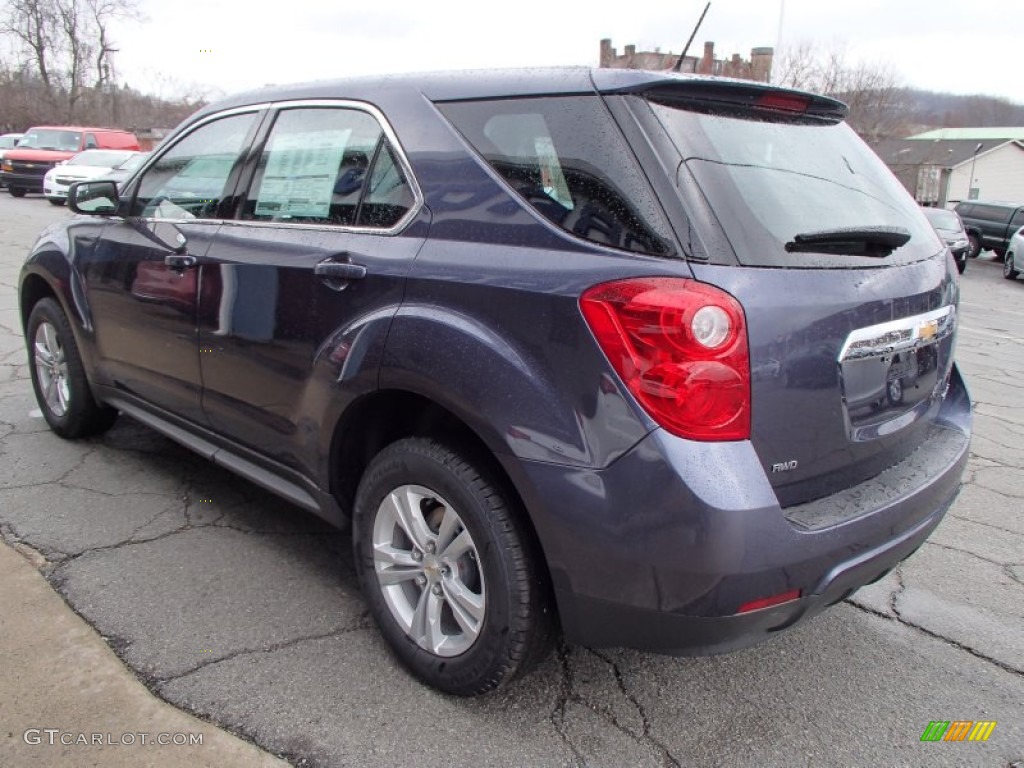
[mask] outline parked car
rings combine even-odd
[[[1019,265],[1021,257],[1024,257],[1024,226],[1015,232],[1008,245],[1006,257],[1003,264],[1003,274],[1006,279],[1015,280],[1020,273]]]
[[[86,150],[61,163],[45,174],[43,182],[43,193],[52,205],[65,205],[70,186],[73,182],[102,177],[107,179],[116,167],[144,153],[122,150]]]
[[[954,357],[959,280],[945,248],[900,183],[845,123],[846,107],[836,100],[750,82],[649,72],[581,68],[358,79],[268,89],[209,105],[183,123],[119,192],[108,180],[75,183],[68,204],[79,216],[51,226],[34,244],[19,278],[20,303],[36,396],[49,427],[68,440],[102,432],[121,414],[132,417],[299,506],[341,525],[351,519],[356,569],[370,612],[397,658],[422,680],[452,694],[475,695],[510,681],[546,655],[557,625],[572,643],[704,654],[742,648],[820,612],[893,568],[926,540],[958,493],[968,453],[972,408]],[[879,408],[850,408],[845,382],[852,380]],[[772,361],[770,375],[754,376],[752,361]]]
[[[938,234],[949,248],[957,266],[958,271],[962,274],[965,270],[970,244],[962,223],[957,213],[942,208],[924,207],[922,211]]]
[[[15,147],[23,134],[17,133],[8,133],[0,135],[0,163],[2,163],[5,151]],[[0,178],[0,187],[4,186],[3,178]]]
[[[980,201],[966,201],[957,204],[954,209],[962,221],[970,242],[970,257],[976,257],[982,249],[992,249],[999,260],[1004,258],[1010,237],[1024,224],[1024,204],[1020,203]]]
[[[29,192],[39,193],[43,191],[43,181],[45,174],[59,163],[84,150],[93,149],[117,149],[138,151],[140,147],[136,137],[132,132],[103,128],[42,126],[28,129],[15,148],[7,151],[0,165],[0,183],[6,184],[12,197],[22,197]]]
[[[149,152],[133,152],[127,159],[112,168],[107,173],[103,174],[102,179],[114,181],[119,188],[126,181],[143,165],[148,158],[150,154]]]

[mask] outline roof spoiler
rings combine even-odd
[[[772,87],[750,82],[720,79],[710,80],[679,77],[618,89],[618,93],[631,92],[639,94],[654,102],[693,111],[712,113],[740,113],[768,120],[774,119],[832,123],[842,122],[848,116],[849,108],[843,102],[827,97],[799,91]]]

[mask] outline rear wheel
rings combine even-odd
[[[360,483],[355,503],[353,532],[358,574],[369,609],[396,656],[418,679],[449,694],[472,695],[486,692],[520,676],[546,655],[551,645],[551,618],[545,584],[528,534],[506,495],[487,473],[450,448],[434,440],[409,437],[387,447],[372,460]]]
[[[970,258],[975,258],[980,254],[981,248],[981,242],[978,236],[973,233],[968,233],[969,249],[968,254]]]
[[[1015,280],[1019,273],[1015,267],[1015,258],[1013,253],[1009,253],[1006,257],[1003,266],[1003,277],[1009,280]]]
[[[14,187],[10,187],[9,190],[10,195],[16,198],[23,198],[26,194],[26,190],[21,188]]]
[[[31,378],[37,401],[43,416],[53,431],[64,438],[74,439],[103,432],[113,424],[118,414],[116,410],[96,403],[93,398],[78,349],[67,318],[58,303],[53,298],[43,298],[32,308],[27,328],[27,340],[29,348]]]

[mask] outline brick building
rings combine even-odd
[[[681,71],[765,82],[769,82],[772,66],[774,51],[772,47],[758,47],[751,50],[750,59],[743,59],[737,52],[727,59],[715,59],[714,42],[705,42],[703,56],[686,56]],[[656,71],[674,68],[680,55],[671,52],[665,53],[657,50],[652,52],[636,52],[636,45],[626,45],[621,56],[613,46],[611,39],[602,39],[600,43],[599,66],[605,68],[643,69]]]

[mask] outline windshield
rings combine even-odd
[[[708,114],[650,102],[652,108],[684,159],[680,174],[690,173],[697,182],[730,241],[741,264],[759,266],[815,267],[826,266],[884,266],[927,258],[941,247],[915,202],[875,154],[845,124],[788,120],[761,120],[744,113]],[[786,246],[798,235],[847,229],[862,230],[873,227],[900,228],[910,231],[911,241],[884,259],[833,253],[826,255],[814,252],[787,253]]]
[[[926,208],[922,211],[936,229],[947,231],[956,232],[961,231],[961,225],[959,217],[953,211],[937,208]]]
[[[18,141],[19,137],[17,136],[0,136],[0,150],[5,149],[11,148],[15,147]]]
[[[106,150],[88,150],[78,154],[66,162],[67,165],[105,167],[112,168],[129,157],[131,153],[126,151]]]
[[[129,157],[114,167],[116,170],[129,171],[135,170],[141,166],[148,155],[148,153],[132,153]]]
[[[53,129],[33,129],[24,135],[18,145],[19,148],[24,148],[63,151],[73,151],[78,150],[81,144],[81,133],[76,131]]]

